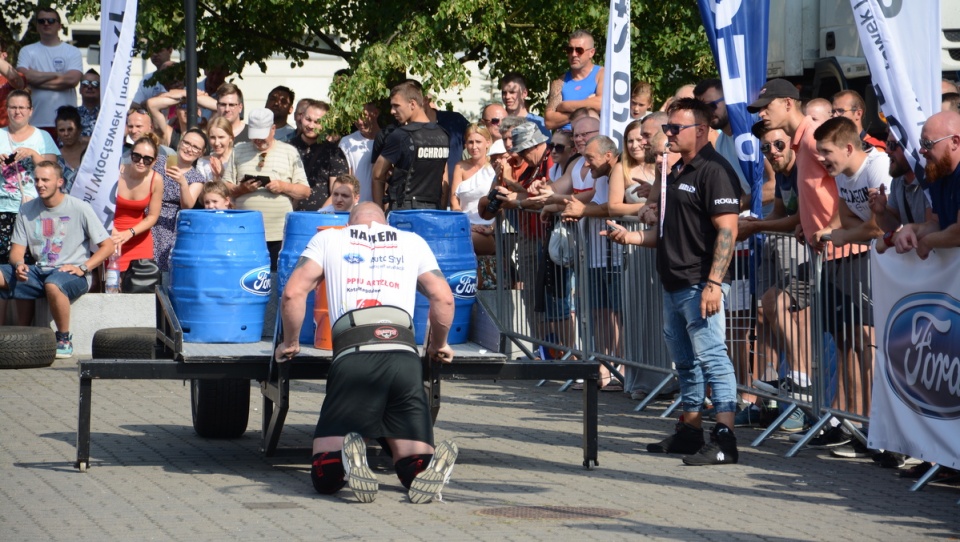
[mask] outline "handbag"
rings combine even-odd
[[[161,272],[157,263],[152,259],[143,258],[143,259],[132,260],[127,270],[123,274],[121,285],[121,292],[126,293],[154,293],[156,286],[161,282]]]

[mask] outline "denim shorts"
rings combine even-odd
[[[48,283],[56,285],[67,298],[72,302],[84,294],[89,290],[89,285],[86,277],[82,277],[54,268],[44,268],[34,265],[28,266],[28,272],[26,281],[17,281],[14,267],[8,264],[0,265],[0,270],[7,285],[7,289],[0,289],[0,299],[19,299],[30,300],[47,297],[43,286]]]
[[[620,304],[622,275],[620,267],[611,267],[609,268],[590,268],[588,272],[588,282],[586,286],[589,290],[590,304],[592,309],[608,309],[616,312],[620,312],[621,302]]]
[[[734,412],[736,408],[736,379],[733,365],[727,353],[725,328],[726,302],[721,303],[721,310],[713,316],[702,318],[700,311],[701,294],[705,284],[697,284],[673,292],[663,291],[663,304],[664,338],[669,354],[677,367],[683,412],[698,412],[702,410],[706,386],[710,385],[712,392],[712,401],[717,412]],[[724,284],[722,289],[725,297],[729,292],[729,284]]]

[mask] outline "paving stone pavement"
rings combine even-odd
[[[330,498],[314,494],[308,475],[309,444],[324,389],[323,382],[293,382],[290,411],[276,458],[259,455],[260,397],[256,387],[251,392],[251,420],[246,434],[237,440],[203,440],[194,434],[190,419],[189,387],[178,381],[93,381],[92,465],[86,474],[74,470],[78,387],[75,361],[62,359],[49,368],[0,372],[0,539],[7,541],[52,540],[330,540],[353,539],[400,540],[608,540],[644,537],[655,540],[872,540],[895,541],[957,539],[960,535],[960,487],[936,483],[917,493],[908,492],[909,482],[867,460],[840,460],[824,452],[807,451],[787,460],[788,440],[780,435],[757,449],[748,447],[757,431],[739,429],[741,464],[717,467],[684,467],[678,457],[645,453],[645,445],[672,430],[673,421],[658,418],[664,403],[643,414],[631,411],[635,403],[619,393],[600,393],[600,466],[589,471],[582,468],[580,395],[558,392],[559,383],[446,381],[436,438],[453,438],[462,450],[442,502],[411,505],[391,469],[377,470],[382,487],[376,503],[358,504],[348,490]]]

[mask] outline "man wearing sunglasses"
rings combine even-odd
[[[31,124],[47,131],[56,139],[56,110],[63,105],[77,106],[76,88],[83,74],[82,56],[79,49],[60,40],[61,22],[59,13],[49,8],[39,8],[36,12],[35,23],[41,41],[23,47],[19,53],[18,68],[24,75],[31,88],[34,108]]]
[[[80,84],[81,105],[78,108],[81,118],[82,123],[81,130],[81,136],[87,140],[90,138],[100,110],[101,101],[100,94],[100,75],[96,70],[90,69],[84,74]]]
[[[564,49],[567,55],[570,67],[563,77],[555,80],[551,84],[545,114],[546,127],[550,130],[559,129],[571,132],[570,119],[571,114],[578,109],[588,107],[598,111],[601,109],[603,82],[603,68],[594,64],[592,60],[595,51],[593,35],[584,30],[576,30],[570,37],[567,45]]]
[[[733,431],[736,406],[736,376],[725,343],[725,308],[723,298],[730,288],[728,269],[733,256],[738,224],[741,190],[736,173],[708,141],[709,120],[713,112],[706,104],[696,99],[682,98],[672,103],[668,111],[670,121],[663,126],[670,149],[681,154],[681,160],[667,178],[666,199],[660,203],[664,210],[662,222],[650,230],[629,232],[612,221],[607,221],[611,229],[602,233],[615,242],[656,248],[658,273],[663,287],[664,338],[672,360],[676,363],[680,385],[683,415],[673,434],[662,441],[647,445],[648,452],[684,454],[684,464],[699,466],[738,463],[738,448]],[[704,440],[701,414],[707,385],[711,389],[717,422],[710,434],[710,442]]]
[[[481,123],[490,133],[494,142],[504,139],[501,133],[501,123],[507,116],[507,112],[503,105],[493,103],[483,107],[481,115]]]
[[[926,259],[934,248],[960,247],[960,226],[958,222],[960,210],[960,113],[952,112],[940,112],[930,117],[921,129],[920,154],[926,159],[925,172],[925,182],[930,197],[932,212],[928,220],[922,224],[905,225],[895,236],[894,242],[898,253],[904,253],[915,249],[920,259]]]
[[[889,194],[882,188],[870,195],[869,203],[871,210],[877,218],[877,223],[885,233],[881,241],[876,243],[877,252],[882,253],[895,245],[895,236],[902,226],[910,224],[921,224],[933,218],[929,200],[915,175],[906,158],[903,147],[895,135],[891,132],[886,143],[886,147],[890,162],[888,173],[892,178]]]

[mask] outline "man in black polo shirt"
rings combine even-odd
[[[741,188],[738,178],[730,165],[708,142],[710,111],[705,103],[685,97],[674,102],[669,109],[669,123],[663,126],[671,151],[679,153],[681,158],[667,178],[666,199],[662,202],[659,222],[652,230],[630,232],[610,221],[607,235],[615,242],[657,248],[657,268],[663,285],[664,338],[678,372],[683,413],[675,433],[661,442],[648,445],[648,452],[685,454],[684,463],[691,465],[707,465],[737,463],[738,453],[733,429],[736,406],[736,381],[733,365],[726,351],[724,295],[729,291],[728,270],[736,242]],[[711,388],[717,421],[706,444],[703,436],[701,411],[707,385]]]
[[[387,136],[382,152],[373,165],[373,202],[386,204],[389,210],[414,209],[444,209],[448,182],[446,166],[449,155],[449,137],[446,131],[435,123],[430,122],[424,109],[424,96],[415,83],[408,81],[395,86],[391,91],[390,100],[391,112],[400,126]]]

